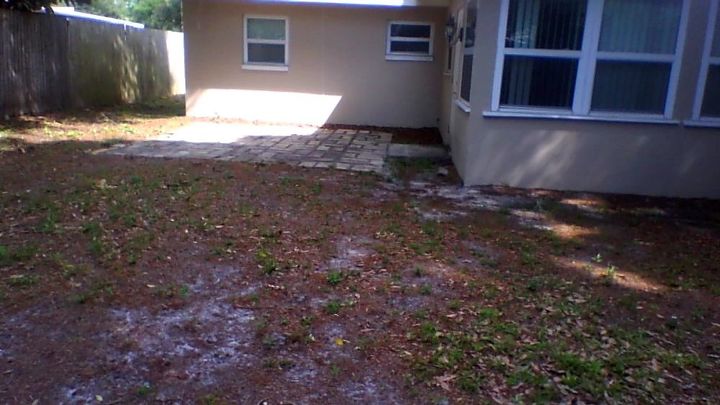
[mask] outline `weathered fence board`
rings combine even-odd
[[[0,116],[23,114],[33,114],[69,108],[100,106],[142,101],[184,93],[184,64],[183,37],[181,33],[127,27],[61,17],[0,10]]]

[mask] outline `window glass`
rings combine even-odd
[[[285,63],[285,45],[268,44],[248,43],[248,60],[251,62],[255,62],[274,63],[281,64]]]
[[[287,51],[286,24],[286,20],[279,18],[247,17],[246,22],[247,37],[245,39],[246,63],[253,64],[262,64],[283,65],[287,65],[286,55]]]
[[[285,40],[285,20],[281,19],[250,18],[249,18],[248,17],[247,22],[248,39],[277,40]]]
[[[429,54],[429,42],[399,41],[391,41],[390,51],[393,52],[404,53],[408,53]]]
[[[466,13],[466,24],[464,32],[464,48],[474,48],[477,16],[477,8],[476,1],[472,0],[468,5]]]
[[[707,117],[720,118],[720,64],[716,65],[710,65],[708,69],[708,73],[705,90],[701,112],[702,116]]]
[[[602,21],[602,25],[599,48],[600,51],[645,53],[674,54],[676,47],[683,1],[681,0],[605,0]]]
[[[679,57],[676,53],[684,0],[503,0],[508,14],[504,46],[499,52],[502,82],[494,89],[494,106],[561,108],[573,113],[586,115],[592,112],[619,113],[670,114],[667,108],[673,69],[678,69]],[[583,43],[586,33],[594,40],[587,44]]]
[[[391,36],[396,37],[421,38],[429,38],[431,33],[431,29],[429,25],[409,24],[391,24]]]
[[[664,111],[671,69],[671,65],[666,63],[599,61],[596,68],[592,102],[592,110],[597,111],[620,111],[636,113],[647,113],[662,114]]]
[[[477,16],[477,2],[474,0],[468,4],[466,12],[466,22],[464,30],[462,67],[460,93],[460,97],[469,103],[470,98],[474,52],[474,48]]]
[[[581,49],[587,5],[586,1],[568,0],[511,0],[509,6],[508,25],[506,39],[506,48],[556,49],[577,50]]]
[[[714,28],[713,43],[711,51],[711,56],[716,57],[720,57],[720,7],[718,7],[718,13],[715,24]]]
[[[558,108],[568,108],[572,107],[578,64],[576,59],[567,59],[515,56],[507,56],[504,65],[501,95],[501,105],[528,106]]]
[[[605,0],[603,9],[600,40],[598,48],[599,52],[621,52],[633,54],[675,54],[683,2],[682,0]],[[628,60],[619,61],[609,60],[601,54],[596,65],[591,105],[592,111],[663,114],[665,110],[673,62],[645,61],[639,56],[630,55]]]
[[[388,55],[398,55],[409,58],[418,57],[422,60],[430,60],[426,58],[432,55],[431,37],[432,35],[432,26],[427,23],[413,23],[391,22],[388,31],[387,47],[386,51]]]
[[[464,55],[463,60],[461,78],[462,79],[460,97],[469,103],[470,100],[470,96],[472,73],[473,55]]]

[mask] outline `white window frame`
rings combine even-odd
[[[432,22],[413,21],[394,20],[388,22],[386,37],[386,60],[403,61],[433,61],[434,34],[435,36],[434,25]],[[391,31],[392,25],[404,25],[427,26],[430,28],[429,38],[419,37],[405,37],[391,36]],[[414,52],[391,52],[391,42],[428,42],[428,54],[422,54]]]
[[[718,12],[720,8],[720,0],[710,0],[710,8],[708,18],[708,23],[703,51],[701,68],[698,80],[694,103],[692,119],[698,122],[720,125],[720,117],[706,117],[702,116],[702,105],[703,105],[709,69],[711,65],[720,65],[720,56],[712,57],[711,53],[713,45],[715,25],[720,23],[720,18],[718,18]]]
[[[243,25],[243,39],[244,49],[242,69],[251,70],[284,71],[288,71],[289,63],[289,18],[285,16],[271,15],[262,15],[248,14],[244,16]],[[283,20],[285,25],[285,40],[254,39],[250,39],[248,35],[248,19]],[[248,56],[248,43],[261,44],[272,44],[284,46],[284,63],[254,62],[249,61]]]
[[[493,81],[493,89],[491,111],[487,116],[505,116],[492,113],[516,113],[520,116],[575,117],[591,118],[595,117],[601,120],[616,120],[624,122],[634,120],[651,122],[672,120],[683,52],[686,37],[689,8],[689,0],[683,0],[676,44],[674,54],[667,54],[607,52],[598,50],[602,25],[604,0],[588,0],[581,50],[560,50],[509,48],[505,47],[510,0],[502,0],[497,45],[496,63]],[[670,63],[671,69],[664,111],[660,114],[650,114],[616,111],[618,112],[605,112],[591,111],[592,96],[596,66],[598,61],[659,62]],[[505,55],[538,56],[578,59],[578,64],[573,103],[570,109],[534,107],[501,106],[500,101]]]

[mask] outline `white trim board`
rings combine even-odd
[[[680,120],[667,119],[662,117],[640,116],[634,116],[630,115],[620,116],[586,115],[573,115],[572,113],[554,112],[547,110],[542,112],[533,110],[531,111],[517,111],[501,110],[499,111],[483,111],[483,118],[501,118],[524,119],[546,119],[557,120],[580,121],[591,121],[613,123],[627,123],[648,124],[671,125],[676,125],[680,124]]]

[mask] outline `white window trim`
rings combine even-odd
[[[617,120],[623,122],[678,122],[672,120],[674,109],[682,57],[686,39],[689,9],[689,0],[683,0],[675,50],[674,54],[663,54],[607,52],[598,50],[604,5],[604,0],[588,0],[582,45],[582,49],[576,51],[511,48],[505,48],[510,0],[501,0],[500,21],[498,32],[496,60],[493,84],[491,111],[484,113],[488,116],[494,112],[505,112],[509,114],[497,114],[496,116],[522,115],[558,117],[585,117],[596,120]],[[621,61],[656,62],[671,63],[671,70],[663,114],[649,114],[622,112],[609,112],[591,111],[592,93],[597,62],[606,60]],[[500,101],[505,55],[542,56],[577,59],[578,64],[573,103],[570,109],[557,109],[501,106]]]
[[[249,70],[282,71],[288,71],[289,63],[289,20],[287,16],[246,14],[243,21],[243,44],[244,48],[242,69]],[[285,40],[280,40],[250,39],[248,36],[248,19],[258,19],[283,20],[285,24]],[[248,43],[263,44],[279,44],[284,45],[284,63],[250,62],[248,59]]]
[[[473,67],[476,63],[475,57],[475,44],[469,48],[465,47],[465,42],[467,38],[467,29],[468,9],[473,2],[475,3],[476,11],[476,16],[475,29],[477,29],[477,13],[479,10],[479,6],[476,0],[469,0],[463,7],[463,15],[461,49],[462,50],[461,57],[458,59],[460,76],[459,80],[458,97],[455,104],[462,110],[467,113],[471,113],[470,100],[467,100],[462,97],[462,86],[463,77],[462,72],[464,61],[464,56],[472,54],[473,58]],[[470,85],[472,90],[472,73],[471,71],[470,80]],[[477,41],[477,37],[475,36],[475,41]]]
[[[680,124],[679,120],[668,119],[654,115],[645,115],[633,114],[609,116],[603,115],[574,115],[566,110],[529,108],[527,109],[503,109],[499,111],[483,111],[483,117],[490,118],[516,118],[539,119],[565,120],[576,121],[613,122],[620,123],[651,124],[674,125]]]
[[[394,20],[388,22],[386,37],[386,52],[385,59],[395,61],[433,61],[434,33],[435,35],[434,24],[430,22],[412,21]],[[430,27],[429,38],[403,37],[391,36],[391,29],[392,25],[405,25],[428,26]],[[391,52],[391,42],[428,42],[428,54],[423,54],[412,52]]]
[[[710,7],[703,51],[702,61],[695,96],[692,116],[692,120],[686,121],[686,125],[691,126],[712,126],[710,127],[720,126],[720,117],[702,117],[702,106],[704,99],[708,73],[710,65],[720,65],[720,57],[712,57],[711,54],[714,38],[714,29],[716,24],[720,23],[718,20],[718,11],[720,7],[720,0],[710,0]]]
[[[471,111],[471,105],[465,100],[460,97],[459,97],[454,101],[456,106],[461,110],[466,113],[470,113]]]

